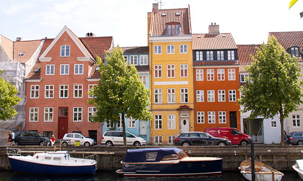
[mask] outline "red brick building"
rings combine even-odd
[[[60,32],[55,39],[49,39],[45,38],[39,57],[31,72],[26,78],[26,95],[27,99],[26,110],[26,117],[25,130],[35,130],[48,136],[53,134],[58,138],[62,138],[65,133],[79,131],[85,136],[93,138],[99,143],[101,134],[101,123],[90,123],[89,118],[96,110],[94,106],[87,104],[87,99],[91,98],[88,93],[92,86],[97,85],[100,74],[97,70],[96,57],[98,56],[103,59],[105,51],[109,50],[113,45],[113,37],[96,37],[91,33],[87,33],[87,36],[82,38],[77,37],[66,25]]]

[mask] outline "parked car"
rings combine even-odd
[[[287,137],[288,137],[287,140],[287,144],[298,145],[303,145],[303,132],[294,132],[290,133]]]
[[[34,131],[15,131],[15,137],[14,141],[15,145],[32,145],[49,146],[50,144],[50,139],[44,136],[38,132]]]
[[[123,136],[123,131],[107,131],[103,134],[102,138],[101,145],[111,146],[118,145],[124,145]],[[126,132],[126,139],[127,145],[131,145],[136,146],[146,145],[146,140],[140,137],[138,137],[127,131]]]
[[[211,135],[207,133],[203,132],[189,132],[185,133],[180,133],[174,140],[174,145],[179,146],[194,146],[213,145],[217,145],[221,146],[230,145],[231,143],[231,141],[227,139],[223,138],[214,137]]]
[[[64,146],[72,145],[76,145],[78,141],[79,145],[80,146],[93,146],[95,142],[95,140],[91,138],[88,138],[79,133],[66,133],[63,137],[61,145]]]
[[[236,128],[224,127],[220,127],[222,128],[207,128],[206,127],[205,132],[210,134],[211,135],[216,137],[225,138],[230,140],[232,145],[240,145],[245,146],[251,143],[251,137],[248,135],[243,133]]]

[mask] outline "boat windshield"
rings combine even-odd
[[[186,151],[181,151],[179,153],[178,151],[178,155],[181,157],[179,158],[184,158],[189,156],[184,152]]]

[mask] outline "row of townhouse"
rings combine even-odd
[[[253,120],[248,120],[249,113],[241,113],[241,107],[237,104],[237,100],[240,96],[239,87],[245,83],[244,78],[248,76],[245,67],[251,64],[250,54],[256,55],[256,47],[261,45],[237,45],[231,33],[220,33],[218,24],[212,23],[209,27],[209,33],[193,34],[191,28],[190,5],[186,8],[172,9],[159,9],[157,4],[153,4],[153,10],[147,14],[148,40],[148,46],[140,47],[121,47],[127,63],[135,66],[140,77],[146,88],[151,90],[150,109],[154,118],[148,122],[126,118],[126,130],[145,139],[150,143],[172,143],[174,139],[180,132],[197,131],[203,131],[209,127],[235,127],[252,136],[257,143],[280,143],[279,133],[280,125],[278,116],[272,119],[257,118]],[[66,132],[80,132],[84,135],[96,139],[100,144],[102,135],[106,130],[113,129],[121,130],[121,124],[113,125],[109,122],[103,123],[89,123],[89,117],[93,115],[96,110],[94,106],[87,104],[87,99],[93,99],[88,94],[89,89],[98,84],[100,76],[96,62],[97,55],[104,60],[104,52],[113,48],[113,37],[97,37],[92,33],[87,33],[85,37],[77,37],[66,25],[54,39],[46,38],[40,40],[22,41],[21,37],[14,41],[6,40],[0,42],[0,62],[21,62],[25,68],[25,84],[24,89],[26,97],[25,114],[25,129],[38,131],[47,136],[54,134],[58,138],[62,138]],[[268,33],[275,36],[283,47],[291,54],[298,57],[301,63],[303,32],[277,32],[279,33]],[[300,105],[299,110],[289,115],[285,122],[285,127],[287,132],[302,130],[301,124],[302,110]],[[9,52],[7,47],[11,47],[12,57],[7,59]]]

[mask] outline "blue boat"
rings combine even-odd
[[[183,150],[176,148],[147,148],[143,149],[128,149],[126,155],[123,161],[121,161],[122,169],[117,170],[116,173],[121,174],[125,176],[136,177],[144,177],[149,176],[156,177],[165,176],[163,177],[180,176],[188,176],[211,175],[220,175],[222,172],[222,158],[212,157],[189,157]]]
[[[40,153],[36,153],[32,156],[30,155],[26,156],[22,156],[20,150],[12,152],[8,151],[7,155],[11,165],[12,169],[16,172],[30,174],[53,175],[79,175],[96,174],[96,164],[97,164],[96,160],[90,159],[76,158],[70,157],[67,151],[46,152]]]

